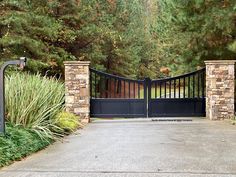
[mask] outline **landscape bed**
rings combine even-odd
[[[81,127],[80,121],[79,117],[75,116],[75,115],[64,111],[64,93],[64,83],[58,79],[40,76],[39,74],[35,75],[32,75],[24,73],[18,74],[20,73],[11,72],[6,77],[6,135],[0,135],[0,167],[8,165],[15,161],[20,160],[25,157],[46,147],[57,140],[71,133]]]

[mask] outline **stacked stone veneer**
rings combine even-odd
[[[216,120],[229,119],[234,117],[234,103],[235,81],[235,65],[234,67],[235,61],[233,60],[216,60],[212,61],[206,61],[206,116],[211,120]]]
[[[90,62],[84,61],[66,61],[65,63],[64,61],[65,69],[65,101],[66,109],[67,111],[75,114],[80,116],[82,124],[83,123],[88,123],[90,120],[90,91],[89,86],[90,88],[89,81],[89,66]]]

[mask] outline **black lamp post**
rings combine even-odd
[[[4,77],[4,73],[6,69],[9,65],[16,65],[21,66],[19,67],[23,69],[26,63],[26,58],[21,56],[19,60],[14,60],[5,62],[1,67],[0,72],[0,135],[1,133],[5,134],[5,92]]]

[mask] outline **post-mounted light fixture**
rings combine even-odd
[[[26,62],[27,61],[25,57],[20,57],[19,60],[13,60],[5,62],[1,67],[0,72],[0,134],[5,134],[5,89],[4,76],[6,68],[10,65],[16,65],[20,67],[22,70],[25,66]]]

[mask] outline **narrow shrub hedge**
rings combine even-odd
[[[24,157],[40,150],[44,148],[49,145],[53,141],[50,139],[42,139],[34,132],[19,127],[15,127],[8,125],[6,127],[6,137],[0,136],[0,167],[11,164],[12,162],[16,160],[20,160]]]

